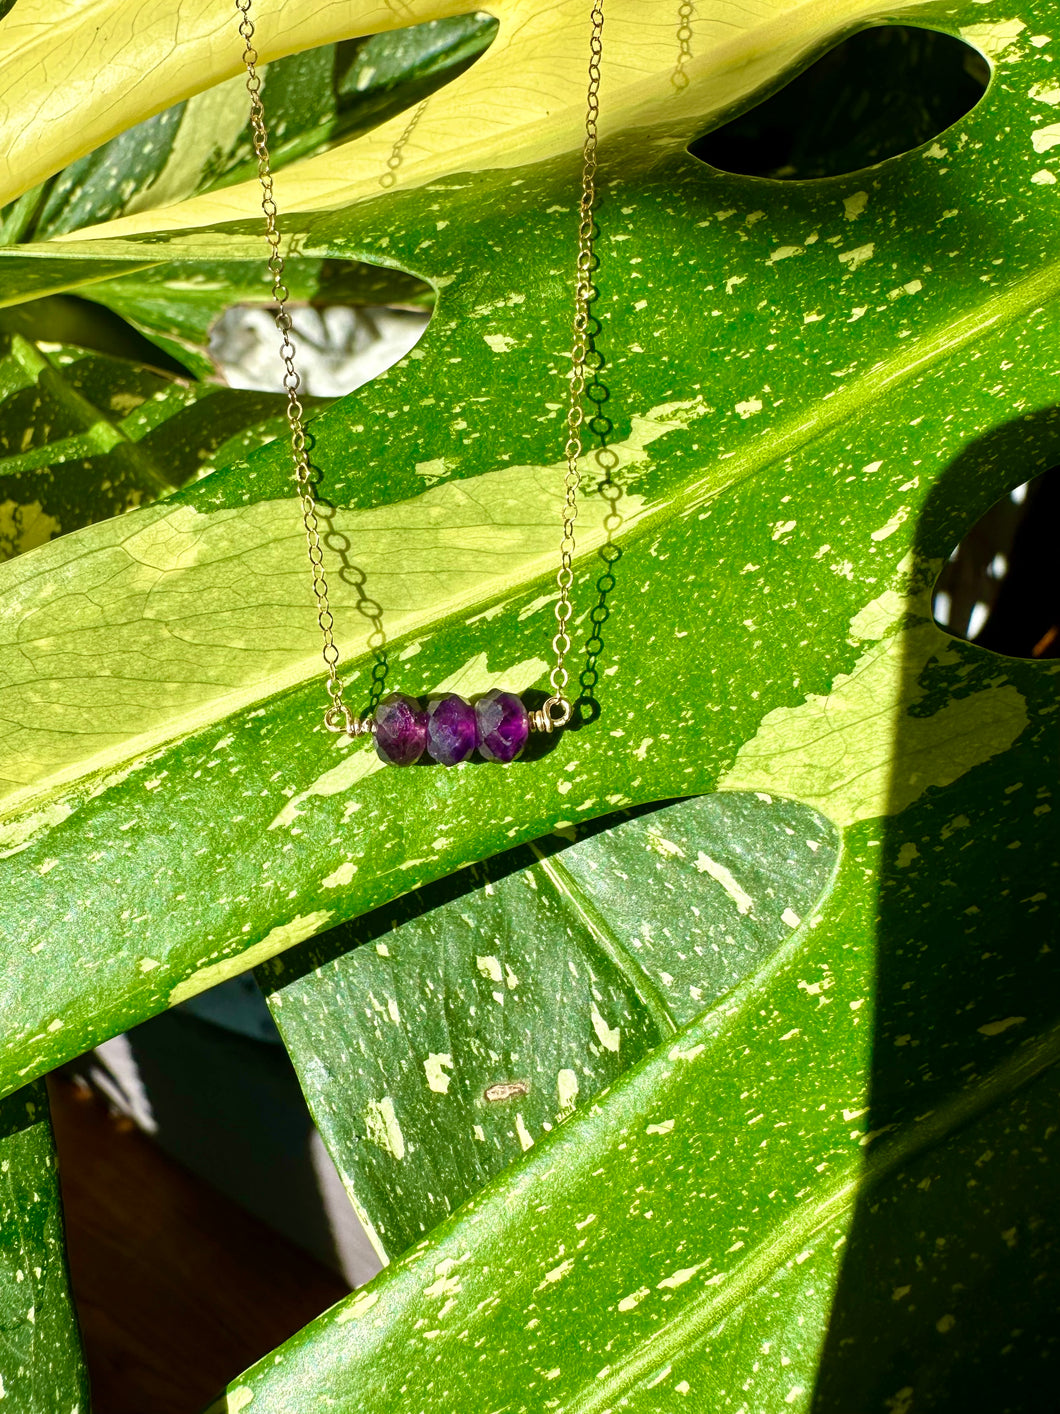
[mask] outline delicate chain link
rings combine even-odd
[[[589,332],[590,305],[596,293],[594,282],[595,238],[594,209],[596,190],[600,71],[602,51],[603,0],[593,0],[588,84],[575,284],[575,306],[565,454],[567,464],[559,569],[556,579],[560,595],[554,611],[558,626],[552,644],[556,657],[550,676],[553,698],[563,714],[555,719],[557,726],[569,719],[572,710],[565,693],[570,678],[564,661],[571,648],[569,625],[572,613],[570,590],[572,586],[580,460],[583,450],[582,430],[584,422],[583,400],[589,375],[588,365],[591,343]]]
[[[394,187],[398,172],[403,160],[404,150],[419,123],[430,99],[425,98],[418,105],[406,127],[396,140],[386,163],[387,170],[379,177],[379,185],[384,188]]]
[[[275,322],[282,339],[280,351],[285,367],[283,385],[287,395],[287,416],[295,481],[300,499],[319,625],[323,639],[322,654],[327,669],[327,691],[332,702],[325,719],[330,726],[351,729],[358,725],[343,700],[343,688],[338,672],[339,652],[333,637],[334,621],[330,608],[312,475],[307,455],[302,403],[299,396],[300,378],[295,366],[295,346],[291,337],[292,320],[286,306],[290,295],[284,278],[285,262],[276,223],[277,213],[261,90],[262,81],[257,69],[258,54],[253,44],[254,26],[249,14],[252,0],[234,0],[241,17],[238,30],[245,43],[243,55],[251,107],[251,123],[266,227],[265,236],[270,249],[267,265],[272,277],[272,295],[277,308]]]
[[[549,676],[553,695],[537,715],[545,731],[569,721],[573,709],[565,693],[570,677],[564,661],[572,646],[569,631],[580,459],[583,451],[584,396],[588,379],[590,305],[596,293],[593,277],[595,254],[594,209],[596,190],[600,71],[602,52],[603,0],[593,0],[581,196],[580,200],[575,287],[575,306],[565,453],[567,466],[558,577],[559,597],[555,611],[557,629],[552,642],[556,660]],[[277,309],[275,321],[282,338],[280,351],[285,367],[284,379],[294,474],[302,510],[331,704],[324,717],[329,728],[360,735],[368,725],[355,717],[343,701],[343,686],[337,672],[339,652],[335,643],[311,469],[308,461],[291,318],[286,306],[290,295],[284,279],[285,265],[277,224],[270,156],[250,9],[253,0],[234,0],[240,16],[239,33],[243,39],[254,148],[257,159],[269,255],[267,265],[273,279],[272,293]],[[402,157],[397,147],[382,181],[387,185]],[[407,141],[424,109],[421,103],[398,145]]]
[[[679,55],[671,82],[675,90],[679,92],[687,88],[690,80],[685,67],[692,57],[691,41],[693,36],[692,23],[695,13],[695,0],[682,0],[678,10],[678,24],[676,35],[679,46]]]

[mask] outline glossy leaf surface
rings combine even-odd
[[[37,242],[257,177],[245,77],[240,74],[130,127],[0,211],[0,241],[8,245],[21,240]],[[411,107],[464,70],[489,45],[497,23],[482,13],[424,22],[399,33],[327,44],[260,66],[261,92],[271,128],[270,157],[275,170],[363,131]],[[27,6],[0,35],[18,47]],[[232,53],[238,56],[242,48],[236,29],[238,17],[232,10]],[[108,39],[97,33],[96,44],[105,45]]]
[[[188,382],[147,367],[64,344],[32,342],[18,333],[0,334],[0,558],[8,559],[88,524],[112,518],[165,494],[286,430],[281,397]]]
[[[0,1396],[16,1414],[62,1414],[88,1408],[88,1388],[63,1248],[62,1219],[54,1145],[44,1084],[33,1084],[0,1101]]]
[[[600,700],[616,725],[567,734],[544,764],[515,767],[519,802],[506,803],[485,771],[391,773],[319,732],[316,652],[284,451],[277,446],[158,507],[64,540],[9,567],[6,621],[19,639],[8,691],[9,917],[30,919],[48,942],[29,964],[33,982],[8,993],[20,1023],[7,1031],[12,1081],[309,933],[477,857],[628,801],[710,788],[767,722],[814,723],[832,691],[846,704],[830,757],[812,756],[808,777],[784,785],[842,821],[881,814],[893,731],[877,704],[931,701],[935,714],[910,719],[911,753],[928,758],[911,794],[942,785],[1008,747],[1051,694],[1044,668],[1012,670],[1018,684],[925,624],[906,629],[903,574],[935,468],[911,468],[927,438],[939,469],[965,446],[968,425],[1003,426],[1005,408],[1047,405],[1051,375],[1021,353],[1048,345],[1051,316],[1039,311],[1051,268],[1004,283],[994,260],[1018,271],[1053,233],[1049,189],[1030,183],[1024,223],[992,227],[933,285],[923,267],[978,229],[983,190],[943,217],[956,180],[931,149],[843,185],[776,190],[713,174],[676,157],[613,188],[602,299],[622,527]],[[354,566],[384,609],[393,682],[409,690],[534,684],[546,668],[548,589],[558,498],[556,419],[541,411],[540,376],[562,334],[565,301],[535,253],[562,247],[567,164],[511,184],[506,175],[469,178],[457,191],[398,193],[317,225],[316,245],[347,256],[382,246],[396,259],[399,228],[409,261],[445,288],[427,337],[403,366],[314,421],[315,450]],[[1000,382],[987,394],[974,366],[967,376],[975,416],[909,428],[928,387],[954,387],[974,338],[977,364],[988,342]],[[926,556],[945,554],[975,502],[993,499],[999,483],[982,464],[962,478],[963,506],[943,501],[919,547]],[[70,902],[87,886],[113,931],[87,1007],[73,960],[85,945]],[[356,695],[370,668],[353,570],[333,583]],[[594,601],[608,501],[587,494],[581,524],[580,613]],[[78,730],[38,709],[64,706],[51,663],[79,646]],[[687,339],[674,312],[700,309],[706,288],[711,345]],[[989,99],[964,123],[965,146],[984,141],[998,119]],[[1025,104],[1042,51],[1015,47],[1027,85],[993,103]],[[485,275],[454,274],[484,241],[497,247]],[[694,260],[673,264],[674,209]],[[201,906],[201,858],[216,860],[209,910]],[[94,586],[90,615],[70,617],[83,583]],[[894,233],[897,210],[918,211],[912,235]],[[29,624],[48,625],[40,651],[25,653]],[[157,664],[152,691],[137,686],[141,658]],[[349,889],[325,883],[350,864],[358,869]],[[60,1038],[45,1029],[58,1013],[72,1018]],[[812,320],[805,312],[808,283],[820,277]],[[935,741],[961,745],[953,761],[933,751]],[[442,233],[432,208],[444,201],[452,219]]]
[[[328,1401],[341,1410],[496,1411],[518,1398],[565,1410],[728,1408],[930,1408],[963,1379],[999,1409],[1020,1402],[1051,1359],[1055,1230],[1048,1195],[1058,995],[1055,967],[1055,670],[956,644],[932,624],[928,598],[939,564],[983,508],[1056,454],[1057,236],[1053,0],[1022,20],[995,4],[901,8],[978,46],[997,68],[981,106],[924,148],[853,176],[793,186],[717,174],[684,155],[684,143],[876,11],[854,4],[715,9],[703,17],[682,89],[675,26],[617,1],[610,7],[598,313],[612,484],[587,462],[574,593],[583,636],[596,624],[577,726],[510,769],[392,770],[323,732],[316,638],[284,449],[272,445],[155,506],[31,551],[2,571],[5,692],[4,1084],[10,1087],[152,1011],[480,859],[633,804],[716,789],[764,793],[817,809],[842,835],[835,884],[778,950],[661,1046],[643,1026],[637,1063],[484,1187],[374,1283],[233,1386],[227,1408],[277,1411]],[[542,686],[549,669],[585,7],[506,5],[490,52],[428,111],[395,191],[378,188],[397,130],[287,170],[288,232],[308,258],[395,264],[440,292],[428,334],[402,366],[313,419],[342,647],[359,708],[374,674],[364,594],[382,607],[389,686],[412,692]],[[236,187],[171,211],[124,218],[95,249],[100,261],[248,261],[257,238],[250,223],[200,233],[194,222],[248,214]],[[185,37],[151,101],[176,102],[184,56],[200,62],[199,82],[231,72],[190,5]],[[82,139],[140,102],[107,71],[85,112]],[[59,244],[66,273],[92,271],[92,241]],[[15,123],[33,56],[29,33],[10,80]],[[332,1135],[339,1158],[358,1117],[336,1109]],[[1013,1378],[1003,1360],[1018,1328],[1029,1356]],[[327,38],[308,3],[298,43]],[[46,256],[28,247],[3,258],[10,273]]]
[[[1027,1006],[1038,944],[1009,948],[1007,982],[984,960],[961,977],[917,967],[915,991],[903,990],[900,832],[881,845],[871,826],[849,829],[836,888],[773,962],[622,1076],[598,1102],[579,1111],[380,1276],[233,1384],[226,1408],[286,1409],[308,1388],[340,1410],[497,1409],[513,1398],[563,1410],[722,1408],[872,1409],[913,1394],[929,1409],[950,1409],[953,1397],[1016,1411],[1046,1398],[1056,1361],[1051,1319],[1057,1292],[1057,1228],[1049,1174],[1057,1160],[1055,990],[1017,1024],[1001,1016],[1015,1000]],[[885,880],[880,964],[861,942],[877,911],[873,874]],[[992,932],[1016,918],[1003,878],[983,925]],[[926,935],[948,915],[944,904],[925,912]],[[909,824],[928,825],[932,811],[914,808]]]
[[[768,961],[825,891],[836,862],[835,832],[816,812],[748,794],[715,794],[636,816],[561,848],[558,839],[499,856],[276,958],[260,971],[281,1034],[303,1079],[314,1117],[381,1256],[397,1256],[579,1107],[585,1106],[621,1073]]]

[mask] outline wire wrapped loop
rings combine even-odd
[[[327,730],[337,734],[345,734],[352,738],[371,734],[374,726],[374,717],[357,717],[344,702],[337,701],[324,712],[324,723]]]
[[[541,707],[529,713],[530,730],[548,734],[565,726],[571,719],[573,712],[572,704],[565,697],[554,695],[547,699]]]

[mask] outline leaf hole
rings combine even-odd
[[[900,25],[882,25],[862,30],[837,45],[783,87],[738,116],[690,144],[690,153],[720,171],[777,180],[802,181],[851,174],[915,149],[940,137],[979,103],[988,85],[991,70],[983,55],[962,41],[935,31]]]
[[[996,501],[959,542],[939,575],[933,594],[933,614],[937,624],[951,634],[1006,656],[1045,659],[1060,658],[1060,560],[1056,555],[1055,528],[1060,522],[1060,467],[1054,467]]]
[[[348,278],[349,304],[338,300],[342,277],[321,277],[320,296],[290,307],[301,388],[312,397],[339,397],[371,381],[410,353],[422,337],[429,323],[433,293],[428,286],[408,275],[408,299],[402,302],[362,303],[365,292],[370,291],[375,275],[391,286],[402,279],[399,273],[343,262],[352,267]],[[214,365],[230,387],[282,393],[285,368],[278,356],[274,307],[261,304],[241,304],[228,307],[210,329],[209,352]]]

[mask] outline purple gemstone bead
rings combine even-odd
[[[494,689],[479,699],[475,707],[479,740],[479,752],[489,761],[506,764],[516,759],[525,747],[529,732],[529,718],[526,708],[519,697],[510,692]]]
[[[428,715],[415,701],[400,693],[392,693],[380,701],[375,710],[375,728],[374,737],[377,754],[386,763],[401,766],[411,765],[419,759],[427,745]]]
[[[428,711],[427,736],[427,751],[434,760],[443,765],[453,766],[467,759],[472,753],[478,741],[475,711],[467,701],[454,693],[430,700]]]

